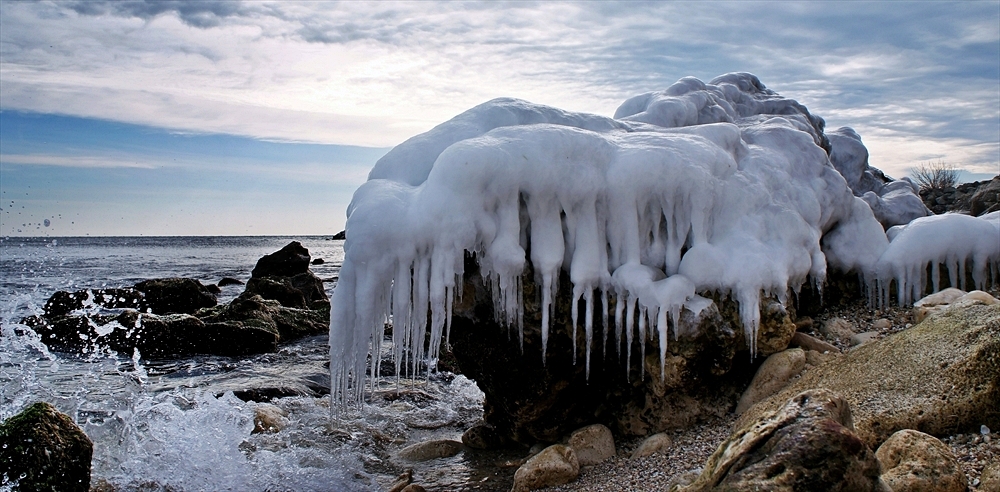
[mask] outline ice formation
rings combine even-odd
[[[823,120],[798,103],[767,89],[751,74],[733,72],[706,83],[685,77],[664,91],[644,94],[625,100],[613,118],[567,112],[514,99],[497,99],[476,107],[394,148],[377,163],[349,206],[344,264],[333,298],[330,336],[332,392],[343,401],[359,401],[373,340],[381,340],[386,322],[393,322],[393,348],[397,374],[406,351],[415,359],[435,358],[449,327],[453,298],[462,281],[464,251],[474,252],[484,277],[491,283],[498,318],[510,326],[522,327],[521,274],[530,260],[542,295],[542,342],[545,347],[556,288],[572,288],[573,326],[583,325],[588,370],[595,296],[618,298],[613,318],[616,332],[651,329],[660,340],[661,364],[670,328],[684,308],[697,312],[710,302],[697,293],[720,292],[737,300],[747,339],[753,352],[762,294],[785,301],[789,290],[797,291],[806,281],[823,282],[828,266],[874,278],[884,271],[910,289],[913,264],[940,256],[912,255],[909,236],[920,236],[923,225],[899,233],[891,246],[871,207],[832,164]],[[867,153],[852,130],[841,129],[845,141],[831,147],[858,171],[848,179],[860,183],[867,169]],[[980,250],[958,251],[942,245],[943,256],[981,259]],[[900,268],[880,268],[880,257],[888,250]],[[568,272],[572,286],[556,286],[560,271]],[[996,253],[982,258],[997,263]]]

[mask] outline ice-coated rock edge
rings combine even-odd
[[[928,212],[912,207],[913,183],[876,183],[861,138],[847,127],[826,136],[823,121],[799,103],[770,91],[751,73],[729,73],[706,83],[688,76],[664,90],[626,99],[613,118],[570,112],[513,99],[491,100],[395,147],[377,163],[349,205],[344,264],[333,296],[330,331],[332,392],[341,402],[360,401],[366,371],[378,375],[378,357],[368,357],[379,345],[387,321],[393,324],[393,355],[398,375],[406,352],[410,362],[437,357],[442,339],[446,340],[456,288],[461,287],[464,253],[473,252],[492,288],[497,318],[511,326],[522,327],[521,274],[530,259],[542,294],[542,339],[544,351],[560,270],[568,271],[573,295],[573,324],[578,327],[578,301],[583,300],[587,370],[596,296],[618,298],[615,313],[602,313],[618,334],[637,329],[643,338],[648,324],[660,341],[661,367],[670,329],[683,308],[698,312],[712,302],[696,293],[716,291],[737,299],[749,346],[754,352],[761,294],[786,302],[789,288],[796,292],[807,280],[822,285],[828,267],[860,274],[887,301],[890,282],[895,280],[900,303],[916,299],[926,282],[925,269],[946,265],[955,284],[965,280],[958,272],[968,265],[979,288],[1000,274],[1000,213],[979,218],[955,215],[918,218]]]

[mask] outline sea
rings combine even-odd
[[[329,386],[328,336],[316,336],[280,346],[277,353],[240,357],[199,356],[160,360],[144,358],[141,353],[121,354],[108,350],[83,355],[52,352],[20,320],[39,312],[53,292],[130,286],[149,278],[188,277],[213,285],[226,276],[246,281],[259,258],[297,240],[322,262],[311,266],[331,296],[344,258],[343,241],[324,236],[280,237],[240,237],[0,237],[0,421],[10,417],[37,401],[47,401],[72,418],[94,442],[91,485],[118,491],[385,491],[400,473],[412,468],[414,480],[429,490],[509,490],[514,470],[504,468],[505,455],[467,452],[422,463],[401,462],[395,455],[403,446],[434,439],[460,439],[461,433],[482,417],[483,394],[469,378],[449,373],[422,374],[412,378],[385,377],[373,387],[363,405],[344,408],[316,389]],[[264,402],[242,400],[237,396],[255,388],[291,388],[291,395]],[[218,302],[229,302],[243,291],[243,285],[223,286]],[[274,415],[271,431],[253,433],[258,415]]]

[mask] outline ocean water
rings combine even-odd
[[[320,237],[152,237],[0,238],[0,421],[38,400],[48,401],[75,420],[94,441],[92,484],[109,484],[114,490],[351,491],[383,490],[404,468],[412,468],[417,481],[431,490],[509,490],[512,471],[501,471],[491,463],[503,457],[466,453],[419,464],[398,462],[393,453],[403,446],[429,439],[458,439],[463,431],[482,416],[482,394],[471,380],[448,373],[380,382],[363,407],[332,410],[322,388],[329,385],[327,336],[311,337],[282,346],[277,353],[243,357],[200,356],[168,360],[146,360],[140,353],[126,354],[107,352],[83,356],[50,352],[19,320],[37,313],[55,291],[130,286],[146,278],[191,277],[209,285],[229,276],[246,282],[257,260],[296,239],[325,263],[310,267],[331,294],[343,259],[343,242]],[[238,399],[241,391],[254,388],[283,388],[297,395],[260,403]],[[252,434],[256,412],[276,407],[281,414],[279,432]],[[224,287],[219,302],[227,302],[243,291],[243,286]]]

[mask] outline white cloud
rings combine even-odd
[[[934,150],[914,155],[942,153],[976,160],[969,165],[984,166],[999,159],[991,151],[1000,136],[998,82],[995,68],[1000,15],[988,4],[698,3],[515,3],[511,4],[427,2],[380,3],[272,2],[79,2],[74,4],[4,2],[0,4],[0,107],[98,118],[192,131],[229,133],[271,139],[376,146],[393,145],[492,97],[511,96],[572,110],[612,114],[620,102],[634,93],[662,89],[685,74],[707,79],[734,69],[756,72],[769,87],[801,101],[836,126],[854,126],[872,146],[873,156],[893,147],[888,142],[925,140]]]

